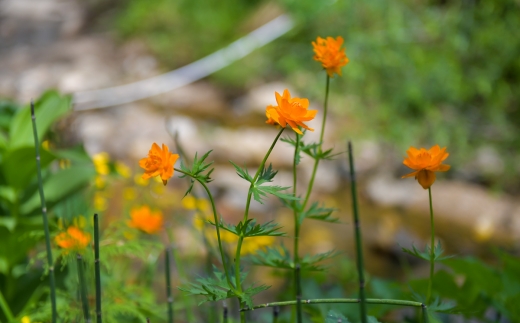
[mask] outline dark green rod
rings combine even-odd
[[[56,323],[57,321],[56,292],[55,283],[55,277],[54,270],[52,253],[50,241],[50,237],[49,228],[45,198],[43,188],[43,183],[41,173],[41,166],[38,135],[37,132],[34,103],[35,102],[31,101],[31,116],[35,147],[36,154],[36,158],[38,182],[38,186],[41,203],[43,222],[45,234],[47,261],[49,269],[50,295],[51,300],[52,316],[52,323]]]
[[[173,323],[174,319],[173,306],[173,300],[171,288],[171,283],[170,262],[170,246],[165,247],[165,265],[166,289],[167,299],[168,319],[168,323]]]
[[[88,300],[86,283],[84,269],[84,265],[82,256],[79,254],[77,254],[78,277],[79,278],[80,288],[80,292],[85,322],[90,323],[91,321],[90,317]]]
[[[352,200],[354,222],[355,238],[356,249],[357,257],[357,262],[359,281],[359,291],[360,305],[361,323],[367,323],[366,297],[365,294],[364,266],[363,260],[360,224],[359,218],[358,207],[357,193],[356,184],[356,177],[354,164],[353,157],[352,144],[349,140],[348,145],[351,184]]]
[[[98,214],[94,214],[94,241],[95,261],[94,259],[95,265],[95,276],[96,298],[96,319],[97,323],[102,323],[102,317],[101,296],[101,285],[100,262],[100,258],[99,243],[100,239],[99,234],[99,221]]]

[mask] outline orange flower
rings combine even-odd
[[[74,226],[69,226],[66,232],[59,233],[55,238],[55,241],[58,246],[64,249],[73,250],[79,250],[83,249],[87,247],[91,239],[90,234],[85,232],[78,228]]]
[[[153,234],[158,232],[162,228],[163,224],[163,216],[161,211],[152,212],[148,206],[144,206],[140,207],[134,208],[130,211],[131,220],[127,222],[129,227],[136,228],[149,234]]]
[[[285,89],[282,96],[276,91],[275,95],[278,106],[275,107],[271,105],[267,106],[266,111],[266,115],[268,119],[265,123],[272,124],[278,124],[285,128],[288,123],[294,131],[302,135],[302,133],[297,126],[300,126],[311,131],[315,131],[303,123],[303,121],[311,121],[315,116],[318,110],[308,110],[309,103],[308,99],[302,98],[291,98],[289,91]]]
[[[441,149],[438,144],[427,150],[424,148],[417,149],[411,146],[407,151],[408,158],[403,161],[403,164],[415,171],[402,177],[403,178],[415,176],[419,183],[424,189],[428,189],[435,181],[436,177],[435,172],[438,171],[444,172],[450,169],[450,165],[440,164],[450,155],[446,151],[446,147]]]
[[[323,68],[325,68],[329,77],[333,77],[335,72],[341,77],[341,67],[348,64],[349,60],[345,53],[345,49],[341,47],[344,41],[342,37],[338,36],[335,40],[333,37],[328,37],[324,39],[318,36],[316,42],[312,42],[314,53],[315,53],[314,60],[318,61],[322,63]]]
[[[168,147],[162,143],[162,149],[154,142],[149,152],[147,158],[142,158],[139,162],[140,167],[145,168],[145,172],[142,176],[143,179],[147,179],[151,177],[159,176],[160,175],[164,185],[166,185],[168,179],[173,176],[173,168],[176,161],[180,156],[177,154],[170,153]]]

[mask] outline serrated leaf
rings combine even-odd
[[[253,285],[243,291],[243,295],[240,297],[241,301],[245,302],[248,307],[251,308],[253,307],[252,297],[257,294],[261,292],[270,288],[271,286],[264,285],[256,286],[256,287]]]
[[[325,323],[349,323],[348,319],[343,315],[342,314],[332,310],[330,310],[327,315],[325,321]]]
[[[285,236],[286,234],[277,230],[282,229],[277,224],[270,221],[264,224],[257,224],[255,219],[248,219],[244,224],[241,220],[237,225],[232,225],[224,223],[220,220],[219,227],[238,236],[242,235],[245,237],[272,236]],[[210,220],[206,220],[207,223],[215,226],[215,223]]]
[[[271,182],[278,172],[279,171],[274,171],[272,168],[272,164],[268,164],[270,165],[266,168],[264,167],[260,173],[255,183],[255,186],[259,186],[263,184],[264,183]]]
[[[339,254],[336,251],[333,250],[322,253],[321,253],[314,255],[306,255],[302,258],[300,260],[301,271],[322,271],[326,269],[327,269],[327,267],[322,265],[319,265],[318,263],[330,258],[334,257]]]
[[[252,182],[253,180],[253,179],[248,172],[247,169],[244,169],[240,167],[234,163],[230,160],[229,162],[234,166],[236,170],[238,175],[242,178],[249,182]]]
[[[256,254],[249,257],[248,258],[256,265],[264,266],[283,269],[294,269],[294,264],[288,250],[283,246],[272,248],[273,247],[268,247],[263,250],[258,250]]]
[[[288,250],[283,245],[275,248],[268,247],[264,250],[258,251],[256,255],[248,257],[256,265],[265,266],[282,269],[294,269],[295,265]],[[328,251],[328,252],[312,255],[306,255],[300,259],[300,265],[301,271],[322,271],[327,268],[317,263],[337,255],[336,251]]]
[[[430,256],[431,251],[430,246],[426,246],[424,252],[420,251],[412,244],[413,251],[409,249],[402,247],[402,251],[416,257],[426,260],[426,261],[430,261]],[[442,247],[440,242],[435,246],[434,253],[434,261],[438,261],[448,259],[454,257],[452,256],[441,256],[444,251]]]
[[[289,189],[291,187],[271,186],[256,186],[255,184],[255,186],[251,188],[251,190],[253,194],[254,199],[263,205],[262,198],[266,196],[269,194],[273,195],[282,199],[291,200],[299,200],[299,198],[294,196],[295,195],[289,194],[281,193],[281,191]]]
[[[199,305],[205,302],[210,301],[216,301],[233,297],[237,296],[233,291],[228,284],[224,273],[223,273],[214,266],[213,269],[214,273],[214,277],[201,277],[195,280],[198,283],[188,283],[183,286],[177,288],[192,295],[204,296],[204,300],[199,303]]]
[[[213,164],[213,162],[205,163],[205,160],[213,150],[211,150],[206,153],[200,158],[198,158],[198,154],[196,152],[191,168],[182,161],[180,166],[182,171],[188,174],[183,174],[178,177],[183,178],[189,176],[190,178],[190,186],[185,193],[184,196],[188,195],[192,191],[195,180],[199,181],[206,184],[212,181],[210,176],[214,169],[214,168],[210,169],[206,174],[202,174]]]
[[[306,218],[327,222],[334,223],[338,223],[340,219],[331,217],[332,212],[338,209],[332,208],[326,208],[322,206],[319,206],[318,202],[314,202],[306,211],[300,213],[299,219],[300,223]]]

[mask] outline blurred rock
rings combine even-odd
[[[495,196],[482,187],[472,184],[462,182],[437,180],[432,187],[432,195],[435,218],[446,223],[450,223],[455,226],[469,228],[473,231],[475,240],[480,241],[494,240],[504,242],[517,240],[520,235],[520,221],[516,220],[520,217],[520,202],[512,197],[506,196]],[[366,186],[366,193],[371,200],[378,205],[399,207],[405,210],[416,212],[429,217],[429,202],[428,193],[414,179],[395,179],[387,175],[378,175],[369,179]]]

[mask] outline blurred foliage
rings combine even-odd
[[[297,22],[296,27],[285,36],[210,77],[214,81],[221,83],[227,92],[240,94],[245,88],[270,80],[285,79],[312,100],[321,103],[325,75],[314,60],[310,42],[318,36],[339,35],[344,37],[350,63],[343,69],[344,77],[333,79],[331,104],[336,106],[335,113],[348,116],[348,137],[361,136],[384,140],[403,149],[411,145],[426,146],[437,143],[450,149],[452,164],[465,163],[465,169],[455,170],[452,174],[511,191],[520,191],[520,186],[513,176],[502,176],[502,173],[520,175],[520,101],[520,38],[515,35],[520,26],[520,2],[513,0],[481,1],[419,1],[405,0],[390,2],[382,0],[354,1],[314,1],[310,0],[248,1],[231,0],[215,1],[131,0],[118,12],[115,27],[124,38],[141,38],[168,69],[176,68],[200,58],[228,44],[282,12],[288,13]],[[499,161],[488,167],[476,167],[474,161],[478,149],[498,157]]]

